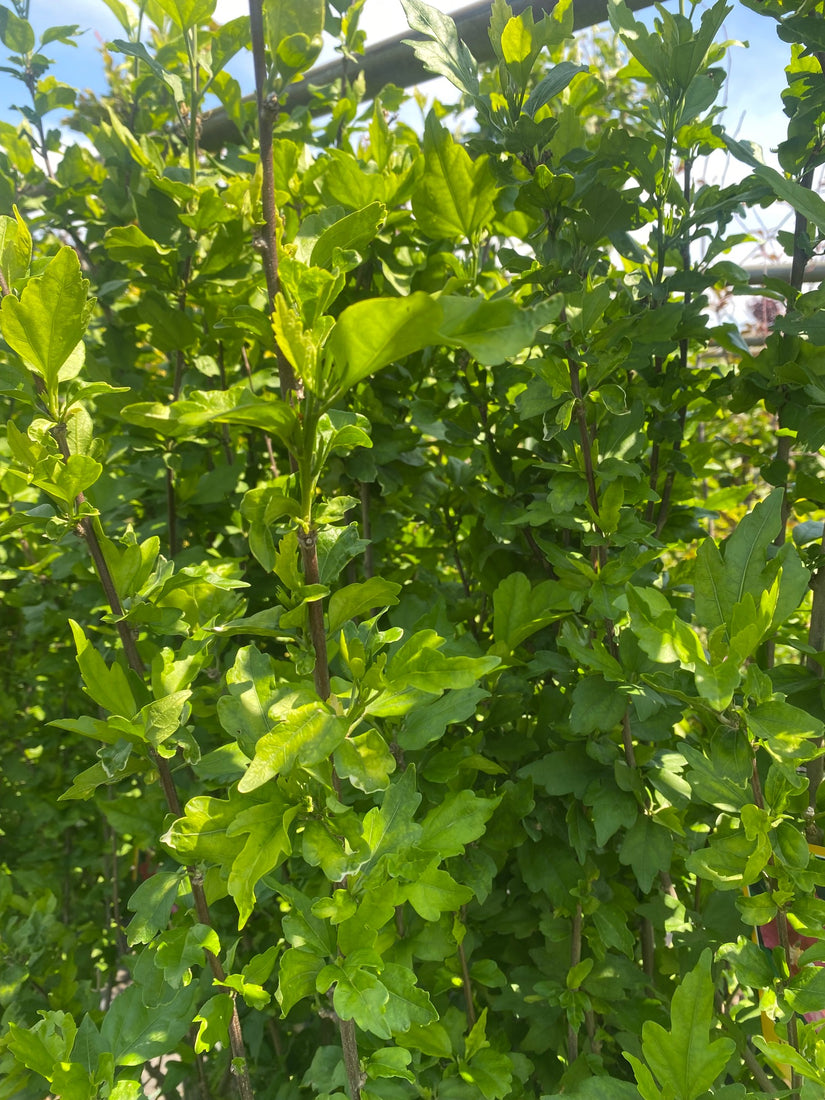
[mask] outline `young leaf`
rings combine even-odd
[[[238,791],[245,792],[254,790],[277,774],[288,775],[295,766],[310,767],[328,758],[343,740],[347,732],[346,722],[334,714],[323,704],[317,702],[294,708],[284,719],[258,741],[254,759],[238,786]]]
[[[229,1042],[228,1027],[233,1013],[233,1000],[231,995],[227,993],[219,993],[206,1001],[201,1007],[193,1022],[199,1025],[194,1047],[196,1053],[207,1052],[220,1043],[225,1048]]]
[[[455,23],[452,18],[436,8],[417,0],[402,0],[402,5],[410,28],[424,36],[426,40],[414,39],[405,40],[413,49],[417,57],[428,70],[447,79],[462,92],[474,97],[478,95],[479,88],[477,63],[465,44],[459,39]]]
[[[86,689],[91,697],[102,707],[113,714],[130,720],[136,713],[138,709],[126,675],[120,665],[115,662],[111,666],[107,666],[102,656],[91,644],[80,626],[75,621],[69,619],[77,651],[77,660]]]
[[[708,1039],[713,1023],[713,998],[714,984],[711,977],[711,950],[705,949],[694,969],[687,974],[673,996],[671,1008],[671,1031],[666,1031],[660,1024],[646,1020],[642,1029],[642,1048],[645,1059],[664,1089],[671,1090],[674,1100],[696,1100],[710,1089],[724,1068],[735,1047],[733,1040],[728,1038]]]
[[[185,31],[209,21],[213,16],[217,0],[155,0],[161,9],[166,13],[179,28]]]
[[[323,0],[264,0],[263,13],[267,44],[280,74],[290,80],[296,73],[310,67],[321,49],[324,24],[325,6]]]
[[[425,171],[412,196],[412,208],[421,229],[434,240],[443,238],[461,242],[474,241],[494,217],[494,201],[498,190],[487,155],[473,161],[467,152],[438,121],[437,114],[433,110],[427,117],[424,139]]]
[[[443,912],[456,912],[473,897],[473,890],[460,884],[447,872],[438,868],[436,860],[405,889],[407,899],[419,915],[426,921],[437,921]]]
[[[0,310],[0,324],[4,338],[30,368],[41,377],[50,393],[56,391],[59,371],[82,339],[94,301],[88,299],[89,281],[83,278],[76,251],[64,245],[49,263],[42,275],[32,278],[25,287],[19,299],[11,294],[4,296]]]
[[[0,272],[9,288],[28,273],[31,260],[32,244],[30,233],[16,206],[13,206],[14,218],[4,215],[0,217]]]

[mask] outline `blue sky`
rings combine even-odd
[[[757,15],[734,0],[734,9],[727,20],[724,30],[728,38],[748,41],[749,48],[733,48],[730,57],[730,76],[727,86],[728,107],[725,120],[730,131],[738,130],[740,137],[759,142],[768,149],[783,137],[785,124],[780,98],[788,47],[777,38],[772,20]],[[31,0],[31,19],[38,33],[48,26],[71,21],[79,24],[85,32],[76,50],[54,43],[46,51],[56,60],[55,73],[59,79],[76,86],[100,92],[104,90],[102,67],[98,52],[101,42],[123,35],[116,21],[102,0],[73,0],[70,4],[56,0]],[[368,32],[368,44],[405,30],[406,25],[399,0],[367,0],[362,24]],[[6,74],[0,74],[0,117],[15,120],[9,106],[15,102],[26,102],[25,89]],[[222,22],[248,10],[244,0],[219,0],[215,16]],[[252,90],[251,62],[244,56],[235,63],[234,70],[245,92]],[[466,0],[441,0],[435,4],[447,12],[462,7]],[[436,91],[431,83],[426,90]]]

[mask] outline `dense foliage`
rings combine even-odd
[[[363,51],[359,0],[252,0],[250,16],[215,25],[213,0],[108,0],[124,31],[104,55],[111,91],[99,99],[57,81],[50,54],[73,44],[74,25],[33,34],[26,0],[0,8],[0,35],[24,100],[20,127],[0,122],[0,392],[6,425],[0,445],[0,809],[0,1098],[175,1098],[443,1100],[822,1097],[825,1077],[822,860],[825,633],[823,291],[805,286],[805,268],[825,230],[825,204],[811,186],[825,155],[825,22],[810,0],[752,0],[789,48],[781,172],[718,124],[726,47],[716,42],[727,8],[658,13],[652,30],[611,0],[612,36],[595,37],[586,56],[572,37],[572,0],[540,18],[491,4],[492,66],[479,68],[448,18],[418,0],[403,0],[421,62],[457,86],[458,107],[434,104],[416,129],[406,93],[391,85],[368,103],[359,78],[313,89],[310,106],[290,107],[290,84],[316,60],[325,29],[348,57]],[[726,255],[743,238],[735,216],[782,201],[795,207],[788,280],[766,279],[758,292],[772,321],[755,345],[708,309],[714,295],[753,295],[746,273]],[[696,159],[724,149],[742,166],[740,183],[695,182]],[[213,149],[203,114],[211,92],[236,127],[235,140]],[[252,48],[258,104],[244,100],[226,62]]]

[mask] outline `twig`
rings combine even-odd
[[[277,245],[277,211],[275,203],[275,193],[272,132],[274,120],[279,110],[278,98],[272,97],[265,98],[266,72],[265,40],[263,22],[263,0],[249,0],[251,38],[255,79],[259,137],[259,148],[262,171],[262,202],[264,226],[254,243],[262,258],[267,288],[269,313],[274,312],[275,300],[280,288]],[[291,367],[278,346],[277,356],[281,397],[286,400],[295,387],[295,378]]]
[[[123,609],[110,571],[90,517],[84,515],[77,526],[85,539],[111,611],[130,667],[142,680],[145,676],[146,668],[138,651],[135,637],[124,618]],[[233,1010],[229,1028],[230,1044],[233,1057],[238,1066],[237,1081],[241,1100],[254,1100],[236,1003],[233,996]],[[155,767],[169,809],[177,817],[181,816],[182,810],[168,761],[152,747],[148,753]],[[199,922],[208,926],[213,927],[200,872],[192,866],[187,866],[186,870]],[[70,454],[66,438],[65,424],[58,424],[52,431],[64,460],[68,460]],[[215,981],[225,981],[226,974],[218,957],[207,950],[207,955]],[[82,504],[86,498],[80,492],[76,500]]]

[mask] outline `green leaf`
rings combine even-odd
[[[9,288],[28,273],[31,261],[32,247],[31,235],[16,206],[13,206],[14,218],[4,215],[0,217],[0,272]]]
[[[218,700],[218,716],[223,729],[240,744],[241,748],[251,757],[260,738],[272,729],[273,723],[268,715],[269,709],[277,697],[272,659],[263,653],[253,644],[238,649],[233,667],[226,674],[226,685],[229,693]]]
[[[437,853],[443,858],[464,854],[465,846],[483,835],[486,824],[501,800],[500,797],[490,799],[477,795],[471,789],[449,793],[442,803],[429,812],[425,818],[418,846],[425,851]]]
[[[186,704],[192,693],[188,688],[168,694],[148,704],[141,709],[139,716],[143,723],[146,740],[157,748],[174,735],[188,719],[192,709]]]
[[[820,233],[825,234],[825,201],[813,190],[785,177],[775,169],[767,165],[759,164],[753,170],[754,176],[765,182],[779,199],[789,204],[818,229]]]
[[[103,466],[88,455],[72,454],[65,461],[55,456],[44,459],[37,463],[32,482],[54,499],[63,504],[67,511],[73,512],[79,494],[93,485],[102,473]]]
[[[388,789],[390,781],[389,777],[396,770],[396,761],[385,740],[376,730],[368,730],[363,733],[345,739],[334,752],[335,772],[342,778],[347,778],[357,788],[367,793]]]
[[[549,72],[534,88],[523,107],[524,112],[532,117],[537,113],[539,109],[564,90],[578,73],[588,71],[587,67],[570,61],[563,61],[553,67]]]
[[[477,1087],[487,1100],[501,1100],[510,1095],[513,1075],[513,1063],[507,1054],[487,1048],[479,1051],[469,1062],[460,1064],[460,1074],[463,1080]]]
[[[777,976],[769,953],[751,940],[739,935],[736,943],[723,944],[718,952],[719,956],[730,964],[739,983],[754,989],[771,987]]]
[[[415,768],[410,764],[399,779],[392,783],[384,794],[381,806],[369,810],[364,819],[363,836],[370,849],[370,860],[361,871],[365,875],[376,863],[383,856],[399,850],[404,850],[415,844],[421,835],[421,826],[413,822],[413,816],[422,798],[416,789]]]
[[[217,0],[156,0],[156,2],[178,27],[185,31],[212,20]]]
[[[175,252],[173,247],[162,245],[148,236],[136,224],[123,227],[113,227],[106,232],[103,242],[105,249],[111,258],[124,263],[153,264],[166,257],[173,257]]]
[[[87,639],[81,627],[75,621],[69,619],[77,651],[77,660],[86,689],[91,697],[102,707],[115,715],[130,719],[136,714],[138,708],[125,672],[117,662],[108,667],[103,658]]]
[[[437,341],[442,312],[440,304],[428,294],[418,291],[404,298],[370,298],[351,305],[341,313],[326,343],[326,351],[332,356],[335,366],[333,378],[337,393],[341,395],[358,382],[394,361]]]
[[[336,637],[342,626],[351,619],[371,614],[374,608],[384,609],[397,603],[401,586],[394,582],[386,581],[378,577],[372,577],[365,581],[348,585],[335,590],[330,597],[328,609],[328,632],[332,637]]]
[[[763,592],[770,587],[773,577],[766,574],[767,552],[780,530],[783,489],[776,489],[742,519],[734,532],[724,543],[724,557],[712,539],[707,539],[701,544],[697,553],[695,573],[696,614],[700,624],[710,631],[721,625],[730,626],[734,607],[749,592],[758,603]]]
[[[227,831],[234,821],[239,810],[246,808],[247,803],[233,791],[227,801],[206,796],[197,796],[189,800],[184,809],[184,816],[174,821],[161,840],[171,849],[182,863],[189,864],[202,861],[230,867],[243,847],[243,839],[238,836],[228,837]]]
[[[229,1042],[229,1023],[232,1017],[233,1007],[233,1000],[231,995],[227,993],[220,993],[210,998],[202,1005],[193,1022],[199,1025],[194,1047],[196,1054],[209,1051],[219,1044],[225,1048]]]
[[[650,891],[655,877],[661,871],[669,871],[673,847],[673,841],[669,832],[646,814],[641,813],[625,836],[619,852],[619,859],[622,864],[631,866],[641,889],[646,893]]]
[[[822,752],[815,739],[820,737],[825,727],[821,721],[810,714],[779,699],[774,699],[744,711],[744,716],[749,732],[755,737],[760,739],[775,759],[798,762],[817,758]]]
[[[713,836],[705,848],[692,852],[686,861],[686,865],[689,870],[713,883],[716,888],[722,890],[742,889],[758,880],[772,855],[770,841],[764,836],[749,837],[741,830],[729,835]]]
[[[30,368],[43,379],[49,392],[56,392],[59,372],[83,337],[94,301],[88,299],[89,282],[82,277],[79,261],[74,249],[64,245],[51,260],[42,275],[29,280],[19,298],[11,294],[4,296],[0,310],[0,324],[4,338]]]
[[[398,734],[398,742],[401,747],[408,750],[424,748],[428,744],[441,738],[449,725],[462,722],[475,715],[481,700],[488,697],[488,692],[477,686],[447,691],[438,699],[425,705],[416,706],[406,717],[403,725]]]
[[[325,10],[324,0],[264,0],[263,12],[266,41],[280,73],[288,79],[311,66],[321,49]]]
[[[419,915],[426,921],[437,921],[443,912],[456,912],[473,897],[473,891],[467,887],[459,884],[447,871],[438,869],[436,861],[428,866],[426,870],[419,874],[415,881],[406,888],[407,899]]]
[[[631,614],[631,627],[638,638],[643,651],[654,661],[665,664],[679,662],[691,669],[698,661],[704,662],[704,651],[697,635],[687,624],[681,620],[663,593],[653,588],[642,589],[627,585],[628,607]]]
[[[118,994],[105,1015],[101,1027],[101,1037],[114,1058],[116,1065],[138,1066],[173,1049],[187,1033],[192,1023],[192,1016],[198,996],[197,982],[182,988],[170,1000],[158,1005],[144,1005],[141,988],[137,985],[131,985]]]
[[[425,36],[425,40],[405,40],[413,49],[417,57],[429,71],[446,78],[462,92],[472,96],[478,95],[479,88],[477,64],[466,45],[459,39],[455,23],[450,17],[439,10],[418,0],[402,0],[402,5],[410,28]]]
[[[642,1029],[642,1050],[648,1064],[665,1089],[671,1089],[675,1100],[695,1100],[707,1092],[723,1070],[735,1048],[734,1040],[727,1038],[708,1039],[713,1023],[713,1002],[714,984],[711,977],[711,951],[706,948],[694,969],[687,974],[673,996],[671,1006],[671,1031],[666,1031],[660,1024],[646,1020]]]
[[[288,775],[296,766],[311,767],[328,758],[344,739],[347,733],[347,723],[318,701],[295,708],[269,732],[260,738],[256,746],[254,759],[238,786],[239,792],[253,791],[276,775]]]
[[[29,23],[4,6],[0,6],[0,37],[6,47],[14,53],[20,55],[26,55],[33,50],[35,43],[34,31]]]
[[[408,1050],[402,1047],[383,1047],[373,1052],[370,1056],[366,1066],[367,1078],[372,1079],[397,1077],[415,1083],[415,1075],[407,1068],[412,1060],[412,1056]]]
[[[483,365],[495,366],[519,354],[532,344],[538,329],[550,321],[555,310],[551,303],[529,308],[522,308],[511,298],[497,298],[493,300],[481,298],[468,298],[449,295],[438,299],[444,313],[439,336],[446,343],[464,348]]]
[[[153,74],[171,90],[176,103],[185,103],[187,99],[180,76],[165,70],[140,42],[132,42],[116,39],[111,43],[110,48],[127,55],[137,57],[145,63]],[[123,247],[128,247],[125,242],[130,239],[137,240],[146,236],[136,227],[126,227],[122,230],[110,230],[106,235],[105,243],[108,251],[110,245],[115,248],[118,241],[122,242]],[[122,250],[117,257],[112,252],[113,258],[127,259]],[[171,251],[168,249],[161,249],[161,253]]]
[[[616,690],[616,685],[609,683],[599,674],[582,677],[576,685],[572,693],[573,705],[570,712],[571,729],[578,733],[589,733],[598,730],[608,730],[614,728],[622,719],[627,710],[628,700],[624,694]]]
[[[384,1015],[391,1032],[395,1034],[404,1033],[414,1024],[425,1026],[438,1020],[438,1015],[430,1000],[428,993],[417,985],[415,973],[410,969],[398,964],[386,963],[381,972],[381,979],[388,993],[388,997]]]
[[[157,932],[165,928],[168,924],[181,881],[181,872],[156,872],[139,885],[129,900],[128,908],[135,913],[126,930],[127,941],[131,947],[137,944],[150,942]]]
[[[192,926],[177,928],[167,931],[160,939],[155,956],[155,965],[164,971],[164,980],[171,986],[188,985],[191,977],[191,967],[204,965],[207,950],[217,956],[220,951],[220,943],[218,935],[210,926],[203,924],[196,924]]]
[[[336,970],[337,979],[333,995],[334,1008],[339,1017],[344,1020],[354,1020],[361,1029],[385,1039],[389,1039],[393,1036],[385,1018],[385,1007],[389,999],[388,991],[376,975],[363,969],[354,969],[349,972],[330,967],[329,971]]]
[[[227,837],[246,836],[246,841],[233,861],[228,881],[229,892],[235,901],[239,914],[239,928],[243,927],[251,915],[255,905],[255,887],[262,877],[276,868],[292,851],[289,829],[300,808],[273,792],[266,802],[240,811],[227,828]]]
[[[279,967],[279,984],[275,995],[281,1007],[283,1014],[287,1015],[291,1008],[302,999],[315,993],[316,979],[325,964],[325,960],[313,952],[300,948],[291,947],[287,949],[281,959]]]
[[[565,1089],[564,1093],[555,1093],[543,1096],[543,1100],[639,1100],[640,1095],[645,1096],[634,1085],[629,1082],[605,1076],[594,1076],[579,1082],[569,1090]],[[642,1071],[647,1069],[635,1059],[627,1058],[632,1064],[641,1065]],[[660,1100],[660,1094],[653,1084],[655,1100]]]
[[[381,202],[373,202],[367,206],[351,213],[336,221],[322,232],[313,246],[309,261],[313,267],[328,268],[332,265],[335,249],[345,250],[349,249],[362,253],[378,234],[386,221],[386,207]]]
[[[412,196],[412,207],[417,221],[424,233],[435,240],[446,238],[452,241],[474,241],[494,219],[494,203],[498,190],[488,157],[484,155],[473,161],[467,152],[438,121],[435,111],[427,116],[424,139],[425,171]]]
[[[416,631],[393,655],[387,673],[387,682],[395,689],[411,687],[436,694],[450,688],[465,688],[473,686],[477,680],[499,664],[501,659],[495,656],[480,657],[448,656],[440,651],[445,641],[432,630]]]
[[[9,1036],[8,1045],[18,1060],[25,1066],[51,1081],[55,1065],[67,1056],[73,1045],[75,1032],[71,1030],[71,1041],[67,1043],[67,1038],[57,1032],[53,1022],[55,1016],[64,1017],[64,1013],[49,1014],[32,1028],[22,1028],[13,1022],[9,1023]],[[73,1021],[67,1015],[66,1019],[73,1029]]]

